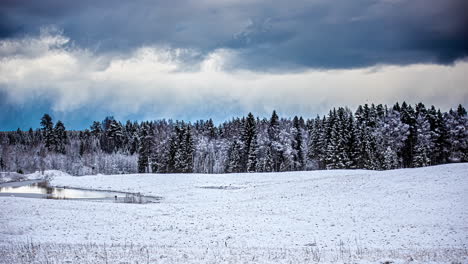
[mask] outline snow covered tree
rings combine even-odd
[[[303,127],[299,119],[296,115],[293,120],[293,136],[294,140],[293,144],[294,156],[294,169],[297,170],[303,170],[305,165],[303,140],[304,142]]]
[[[117,152],[122,146],[124,136],[123,133],[123,129],[121,123],[120,123],[113,119],[110,119],[108,125],[106,132],[106,136],[107,142],[106,146],[107,146],[106,150],[108,153]]]
[[[256,172],[257,166],[257,150],[258,152],[257,145],[257,138],[256,134],[255,134],[250,145],[250,148],[248,152],[247,168],[247,172]]]
[[[243,148],[243,155],[242,159],[243,167],[243,171],[255,172],[256,162],[256,155],[257,149],[256,140],[257,136],[255,119],[252,113],[249,113],[245,121],[244,129],[242,134]]]
[[[243,171],[242,162],[242,151],[240,143],[236,140],[235,140],[232,145],[229,151],[229,159],[228,157],[226,172],[231,173],[238,173]]]
[[[183,168],[183,172],[186,173],[192,173],[193,171],[193,162],[194,144],[193,137],[191,131],[190,126],[188,125],[185,131],[184,138],[184,142],[182,152],[183,150],[183,156],[185,160],[185,163]]]
[[[283,129],[280,130],[279,138],[279,142],[278,142],[281,147],[280,167],[280,171],[289,171],[294,170],[294,151],[292,145],[292,136],[290,132],[290,127]]]
[[[151,137],[150,130],[151,129],[148,124],[144,124],[141,129],[140,140],[139,139],[140,144],[138,150],[138,172],[141,173],[147,173],[149,172],[150,164],[150,158],[152,147],[153,149],[152,142],[153,138]]]
[[[425,115],[421,112],[418,116],[416,122],[416,133],[417,131],[416,138],[417,138],[413,153],[413,166],[418,167],[429,166],[431,161],[430,157],[430,153],[434,146],[433,138],[433,134],[430,129],[430,125]]]
[[[326,150],[326,163],[327,169],[342,169],[351,167],[352,163],[351,157],[352,153],[349,152],[353,149],[351,140],[352,138],[352,118],[350,118],[351,114],[344,108],[340,108],[336,111],[331,112],[329,126],[330,124],[330,136],[329,143]]]
[[[460,104],[456,112],[452,110],[445,114],[444,118],[446,122],[446,129],[448,136],[448,140],[450,143],[450,161],[468,161],[468,118],[465,110]]]
[[[41,129],[24,131],[0,132],[0,170],[3,164],[10,171],[22,170],[27,173],[47,169],[59,169],[74,174],[155,172],[159,173],[186,172],[206,173],[287,171],[304,169],[349,168],[386,169],[442,164],[448,162],[468,161],[468,120],[465,108],[461,106],[444,113],[433,106],[426,108],[422,102],[412,107],[404,102],[389,108],[383,105],[366,104],[358,107],[354,115],[346,108],[332,109],[328,115],[305,121],[301,117],[280,118],[274,110],[270,118],[256,119],[252,114],[243,118],[234,118],[215,127],[212,120],[200,120],[191,125],[181,121],[163,120],[136,122],[127,121],[125,125],[109,116],[102,122],[94,122],[89,129],[81,131],[67,131],[60,120],[54,125],[50,116],[45,114],[41,121]]]
[[[381,163],[382,159],[378,152],[376,139],[373,132],[373,129],[363,124],[357,124],[356,127],[357,140],[358,144],[357,151],[356,163],[358,168],[361,168],[373,170],[377,170],[381,169]]]
[[[408,129],[409,133],[401,152],[404,167],[413,167],[413,151],[417,140],[416,121],[416,114],[414,110],[411,106],[406,104],[404,101],[401,106],[400,117],[402,122],[408,125]]]
[[[382,164],[383,169],[388,170],[395,169],[399,168],[399,159],[396,152],[392,148],[391,146],[388,146],[383,155],[384,157],[383,166]]]
[[[282,147],[279,139],[280,131],[280,127],[279,118],[275,110],[274,110],[270,119],[270,120],[268,128],[268,135],[270,143],[270,149],[273,162],[273,170],[277,172],[280,171],[281,162],[282,158],[282,153],[283,147]]]
[[[314,121],[311,129],[309,133],[308,159],[310,164],[311,163],[315,165],[311,165],[318,169],[323,169],[325,165],[324,164],[324,145],[326,144],[325,137],[325,132],[324,127],[325,119],[321,120],[319,116],[317,116]]]
[[[376,140],[377,153],[384,153],[384,170],[385,168],[385,164],[390,156],[386,157],[385,155],[391,155],[396,154],[396,160],[398,164],[395,167],[392,160],[392,167],[393,168],[401,167],[400,162],[401,151],[404,147],[409,134],[409,126],[401,121],[401,117],[399,112],[394,110],[390,110],[382,119],[378,121],[377,125],[373,133],[373,135]]]
[[[184,125],[182,125],[176,130],[177,136],[177,138],[176,147],[174,159],[175,158],[174,168],[174,172],[179,173],[185,172],[184,171],[186,167],[185,152],[185,129],[186,129]]]
[[[449,157],[450,143],[448,138],[449,136],[448,132],[446,128],[446,124],[440,109],[438,111],[434,106],[430,106],[432,107],[427,111],[427,118],[429,122],[431,131],[433,135],[434,147],[430,154],[431,164],[435,165],[436,164],[441,164],[446,163]]]
[[[271,147],[269,146],[268,145],[265,149],[264,156],[260,163],[257,164],[257,171],[262,172],[272,172],[274,168],[274,163],[273,158],[271,152]]]

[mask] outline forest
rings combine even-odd
[[[426,107],[422,102],[413,106],[404,102],[393,106],[368,104],[358,106],[354,113],[347,107],[332,108],[327,115],[304,119],[304,117],[280,118],[274,110],[271,117],[261,119],[250,113],[246,117],[234,118],[217,125],[210,119],[191,122],[164,120],[122,123],[112,117],[107,117],[102,121],[96,121],[87,129],[80,131],[67,131],[63,122],[59,121],[55,123],[50,115],[46,114],[39,120],[40,128],[35,129],[0,132],[0,170],[27,173],[52,169],[64,171],[73,175],[141,173],[215,173],[270,172],[331,169],[358,169],[381,170],[418,167],[448,163],[468,161],[468,119],[466,109],[461,105],[444,113],[434,106]]]

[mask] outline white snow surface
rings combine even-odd
[[[70,176],[69,174],[58,170],[47,170],[43,172],[39,171],[38,171],[28,174],[22,174],[14,172],[0,172],[0,184],[5,183],[14,182],[18,182],[32,180],[45,180],[50,179],[56,177],[61,177]]]
[[[32,240],[37,243],[80,244],[94,243],[101,244],[126,244],[130,243],[158,247],[188,249],[233,249],[250,251],[270,249],[296,250],[305,247],[319,248],[323,251],[336,249],[342,246],[370,250],[428,250],[461,249],[467,252],[468,240],[468,164],[464,163],[413,169],[403,169],[387,171],[344,170],[274,173],[216,174],[159,174],[103,175],[76,177],[57,172],[50,185],[130,192],[140,192],[144,195],[163,196],[162,202],[154,204],[129,204],[68,200],[55,200],[0,197],[0,244],[19,243]]]

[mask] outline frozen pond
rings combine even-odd
[[[47,182],[29,181],[17,182],[2,184],[0,186],[0,196],[7,196],[32,198],[55,199],[93,200],[135,203],[148,203],[160,201],[161,197],[150,197],[134,194],[121,192],[99,191],[82,189],[55,187],[49,186]]]

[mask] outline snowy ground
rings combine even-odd
[[[80,201],[0,197],[0,262],[9,263],[13,258],[20,262],[31,261],[85,263],[128,261],[132,263],[243,262],[275,263],[318,262],[340,262],[377,263],[387,261],[421,263],[468,263],[468,164],[452,164],[418,169],[407,169],[379,172],[359,170],[346,170],[260,174],[195,175],[191,174],[86,176],[74,177],[58,173],[51,181],[51,185],[118,191],[140,192],[145,195],[162,196],[163,200],[157,204],[121,204]]]

